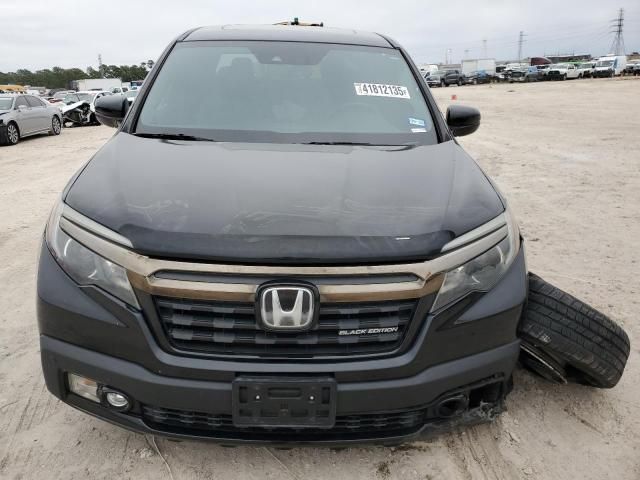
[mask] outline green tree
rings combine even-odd
[[[97,70],[90,66],[86,68],[86,73],[88,77],[94,79],[101,78],[101,74],[100,71]]]
[[[15,84],[37,86],[43,86],[50,89],[55,88],[71,88],[71,81],[89,78],[119,78],[126,83],[133,80],[142,80],[146,77],[148,63],[145,61],[145,66],[139,65],[103,65],[102,73],[92,67],[88,67],[84,70],[77,68],[64,69],[60,67],[56,66],[49,69],[44,69],[33,72],[27,69],[19,69],[14,72],[0,72],[0,84]]]

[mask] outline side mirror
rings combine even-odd
[[[96,118],[101,124],[115,128],[119,127],[126,114],[129,107],[129,103],[124,95],[106,95],[96,100],[95,109]]]
[[[478,109],[471,107],[459,105],[453,105],[448,108],[446,114],[446,122],[454,136],[463,136],[468,135],[476,131],[480,125],[481,115]]]

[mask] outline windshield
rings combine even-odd
[[[13,101],[13,98],[9,97],[0,97],[0,110],[7,110],[11,109]]]
[[[165,134],[197,136],[219,141],[286,143],[362,143],[390,145],[437,143],[430,113],[418,85],[402,55],[395,49],[347,45],[286,42],[215,42],[187,42],[176,45],[153,83],[142,107],[135,132],[142,134]]]
[[[613,66],[613,60],[606,60],[604,61],[598,61],[596,64],[597,67],[608,67]]]

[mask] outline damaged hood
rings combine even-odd
[[[94,157],[67,191],[65,202],[81,213],[129,239],[137,252],[154,257],[245,263],[268,263],[323,264],[416,261],[436,256],[445,243],[499,215],[504,209],[500,198],[476,164],[455,142],[413,147],[380,147],[221,143],[164,140],[136,137],[126,133],[117,133]]]
[[[81,101],[75,102],[71,104],[65,105],[67,104],[61,104],[59,108],[61,109],[62,113],[66,113],[77,108],[81,107],[85,104],[90,105],[90,101],[83,100]],[[58,105],[53,105],[56,106]]]

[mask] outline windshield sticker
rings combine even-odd
[[[410,117],[408,120],[409,120],[409,124],[421,127],[425,127],[425,121],[421,119],[413,118]]]
[[[374,96],[410,99],[410,95],[407,87],[395,85],[364,83],[354,83],[356,94],[360,96]]]
[[[411,128],[411,132],[414,133],[422,133],[427,132],[427,129],[425,128]]]

